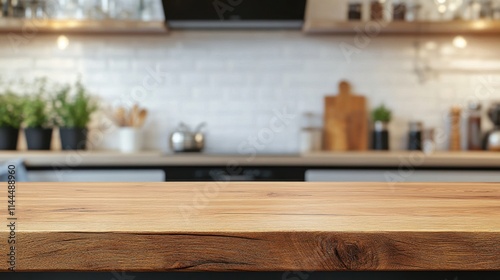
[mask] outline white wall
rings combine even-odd
[[[68,49],[61,51],[56,48],[56,36],[37,35],[13,47],[9,36],[3,35],[0,39],[0,74],[6,78],[44,76],[63,81],[73,80],[78,72],[82,74],[84,82],[108,105],[117,100],[129,100],[134,87],[141,86],[149,68],[159,67],[165,75],[161,83],[139,101],[152,112],[145,128],[148,136],[147,148],[168,150],[168,135],[181,120],[191,125],[206,120],[209,129],[207,147],[208,152],[234,153],[252,137],[266,137],[275,110],[285,109],[297,116],[283,131],[276,133],[264,145],[257,145],[256,150],[263,153],[293,153],[298,151],[298,133],[301,123],[301,114],[310,111],[321,114],[323,110],[323,95],[335,93],[338,81],[345,78],[353,83],[355,91],[367,96],[372,107],[383,102],[394,110],[394,120],[391,125],[391,145],[393,149],[404,149],[407,123],[410,119],[423,120],[427,126],[445,128],[444,117],[452,104],[462,105],[475,94],[482,91],[487,100],[500,99],[500,71],[491,71],[470,73],[442,72],[439,77],[422,84],[413,70],[415,37],[390,36],[373,38],[366,47],[359,49],[348,59],[340,47],[341,43],[354,44],[354,36],[308,36],[296,31],[187,31],[171,33],[165,36],[110,37],[103,36],[87,37],[69,36],[70,42]],[[492,65],[500,70],[500,56],[497,51],[500,39],[492,37],[467,38],[470,45],[464,50],[455,50],[447,46],[453,37],[430,37],[421,41],[432,40],[442,44],[445,57],[432,57],[434,65],[461,60],[479,67]],[[117,149],[116,132],[107,130],[103,141],[96,141],[96,149]],[[485,93],[484,85],[491,90]],[[443,149],[446,143],[440,143]]]

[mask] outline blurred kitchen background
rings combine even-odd
[[[27,80],[42,76],[58,82],[74,81],[80,74],[84,84],[100,99],[101,107],[117,105],[118,100],[130,105],[131,96],[150,112],[144,127],[145,149],[169,151],[168,137],[181,121],[191,126],[206,122],[206,153],[235,153],[251,137],[259,137],[259,132],[267,126],[277,110],[295,115],[293,121],[258,149],[262,153],[296,153],[300,151],[300,133],[304,126],[322,127],[325,95],[337,94],[339,80],[349,80],[355,93],[366,96],[369,109],[383,104],[392,110],[392,120],[389,124],[391,150],[407,150],[409,121],[420,121],[424,127],[448,130],[450,108],[457,105],[463,108],[463,119],[470,101],[479,101],[483,106],[483,128],[492,128],[484,110],[496,99],[500,99],[500,57],[498,53],[500,25],[493,21],[499,18],[500,1],[441,0],[409,1],[380,1],[380,8],[384,10],[381,20],[373,20],[373,1],[308,1],[304,28],[288,23],[287,28],[270,28],[264,23],[262,29],[233,28],[230,17],[224,27],[203,29],[204,24],[221,21],[213,11],[218,11],[229,17],[250,6],[244,6],[245,0],[240,5],[216,7],[216,1],[198,5],[188,0],[179,10],[190,8],[193,15],[187,13],[185,22],[197,22],[189,19],[204,13],[212,15],[212,20],[189,28],[160,31],[135,24],[108,27],[119,21],[133,22],[142,21],[163,25],[164,15],[161,1],[150,0],[136,1],[99,0],[95,1],[62,0],[57,1],[28,1],[2,0],[15,7],[4,9],[0,30],[5,30],[0,38],[0,74],[6,80],[22,78]],[[110,131],[93,149],[118,150],[118,131]],[[160,73],[153,87],[143,92],[137,91],[151,71]],[[84,27],[74,32],[72,25],[75,20],[103,22],[99,27]],[[451,21],[457,22],[456,28],[438,25],[418,26],[418,21],[442,23]],[[394,18],[396,5],[406,5],[404,19]],[[437,143],[437,150],[448,150],[449,140]],[[291,15],[298,12],[283,10],[280,14]],[[95,120],[90,127],[97,130],[99,124]],[[15,26],[23,16],[22,27]],[[393,23],[401,26],[384,24],[386,20]],[[212,11],[201,10],[210,6]],[[233,22],[246,21],[240,18]]]

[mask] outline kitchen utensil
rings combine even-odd
[[[148,113],[149,112],[145,109],[141,109],[139,112],[138,116],[138,120],[136,126],[137,127],[142,127],[147,117]]]
[[[461,108],[459,107],[453,107],[450,112],[451,123],[450,132],[450,143],[449,150],[452,151],[460,151],[461,149],[461,122],[460,124],[461,116]]]
[[[116,110],[115,114],[115,118],[117,123],[117,125],[122,126],[126,126],[126,109],[122,107],[120,107]]]
[[[140,110],[138,105],[136,104],[135,103],[131,110],[129,117],[129,126],[134,127],[138,126],[137,125],[138,120],[139,116],[139,112]]]
[[[200,131],[207,125],[204,123],[199,124],[194,131],[191,131],[187,125],[183,123],[180,123],[176,130],[171,134],[170,139],[170,146],[172,150],[177,153],[184,152],[200,152],[204,149],[205,139],[204,134]]]
[[[118,107],[114,113],[113,118],[117,126],[124,127],[132,127],[139,128],[143,126],[147,117],[148,113],[147,109],[141,109],[137,104],[132,107],[132,109],[128,110],[122,107]]]
[[[324,127],[324,149],[332,151],[364,150],[368,150],[368,119],[366,107],[366,99],[362,96],[351,94],[351,86],[347,81],[342,81],[339,85],[339,94],[336,96],[325,96]]]

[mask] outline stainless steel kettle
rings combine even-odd
[[[176,130],[170,134],[170,147],[172,151],[177,153],[186,152],[200,152],[204,149],[205,143],[205,137],[202,131],[206,124],[207,123],[202,123],[196,127],[195,131],[191,131],[189,127],[185,123],[180,123]]]

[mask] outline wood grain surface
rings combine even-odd
[[[494,183],[439,183],[409,183],[392,185],[385,183],[261,183],[220,182],[212,183],[17,183],[17,271],[278,271],[299,270],[303,271],[382,270],[500,270],[500,184]],[[7,240],[8,230],[4,225],[0,232],[2,240]],[[1,254],[6,258],[7,244],[3,242]],[[2,199],[0,207],[7,209],[6,199]],[[2,261],[0,269],[7,270],[6,261]]]

